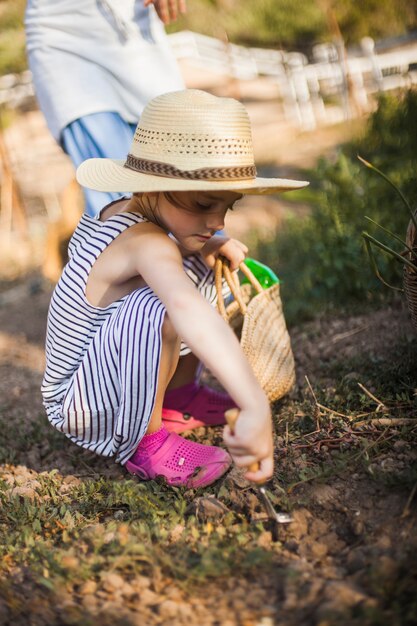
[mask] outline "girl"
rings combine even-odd
[[[215,97],[199,90],[187,90],[159,96],[146,105],[126,160],[88,159],[77,170],[77,179],[83,185],[96,190],[134,193],[132,197],[118,200],[104,208],[96,220],[84,214],[69,244],[69,261],[57,285],[50,304],[46,345],[47,362],[42,391],[49,420],[74,442],[101,455],[110,456],[145,481],[162,475],[170,484],[201,488],[218,479],[228,468],[232,459],[223,448],[203,445],[182,438],[178,433],[188,427],[224,423],[224,410],[237,405],[241,414],[233,434],[226,425],[223,438],[237,466],[245,467],[257,462],[259,470],[245,473],[249,480],[261,482],[272,476],[273,462],[271,417],[268,402],[240,348],[235,335],[213,307],[215,295],[212,267],[218,254],[227,258],[233,271],[246,256],[246,245],[215,232],[223,229],[226,213],[244,193],[272,193],[306,186],[304,181],[257,178],[254,163],[249,119],[243,106],[235,100]],[[228,393],[220,394],[194,382],[197,362],[202,361],[218,379]]]

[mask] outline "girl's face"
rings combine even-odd
[[[161,193],[158,200],[157,216],[158,220],[168,232],[172,233],[182,247],[191,252],[198,252],[211,237],[219,230],[223,229],[227,211],[232,208],[233,204],[243,196],[238,193],[225,191],[191,192]]]

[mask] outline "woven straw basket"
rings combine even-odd
[[[238,335],[242,349],[250,364],[256,377],[267,395],[270,402],[280,399],[290,391],[295,381],[295,365],[289,336],[284,318],[278,283],[264,290],[254,275],[243,262],[240,266],[240,270],[249,278],[250,284],[241,286],[236,273],[231,272],[226,260],[217,259],[215,269],[218,308],[220,313]],[[222,296],[222,283],[224,277],[235,300],[226,308]]]
[[[406,265],[405,264],[404,269],[403,277],[404,291],[414,327],[417,331],[417,273],[413,269]],[[410,220],[406,235],[406,244],[413,252],[406,252],[407,258],[416,264],[417,256],[417,234],[415,226],[412,220]],[[417,210],[415,214],[417,218]]]

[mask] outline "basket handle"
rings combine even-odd
[[[215,266],[215,285],[217,293],[217,303],[218,309],[223,318],[228,321],[227,315],[222,295],[222,278],[224,277],[234,298],[238,304],[240,310],[243,316],[245,314],[247,308],[244,302],[239,281],[237,275],[231,272],[229,262],[225,257],[220,256],[216,259]],[[261,285],[252,272],[242,261],[239,266],[239,268],[248,279],[251,284],[258,293],[262,293],[263,289]]]

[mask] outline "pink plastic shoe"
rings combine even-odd
[[[176,432],[181,432],[202,426],[208,426],[221,425],[225,424],[225,419],[224,414],[227,409],[237,406],[228,394],[216,391],[207,386],[198,384],[194,382],[166,392],[163,405],[164,405],[162,417],[164,424],[168,430]]]
[[[175,486],[183,486],[190,488],[206,487],[214,482],[224,474],[231,465],[231,457],[226,451],[218,447],[203,445],[184,439],[175,433],[169,433],[160,447],[153,454],[145,455],[138,450],[125,464],[126,469],[131,473],[136,475],[143,480],[152,480],[159,476],[164,477],[169,484]]]
[[[168,432],[180,433],[200,427],[215,425],[214,423],[209,423],[206,421],[196,419],[188,413],[184,413],[175,410],[162,408],[162,422]],[[223,421],[218,423],[224,423]]]

